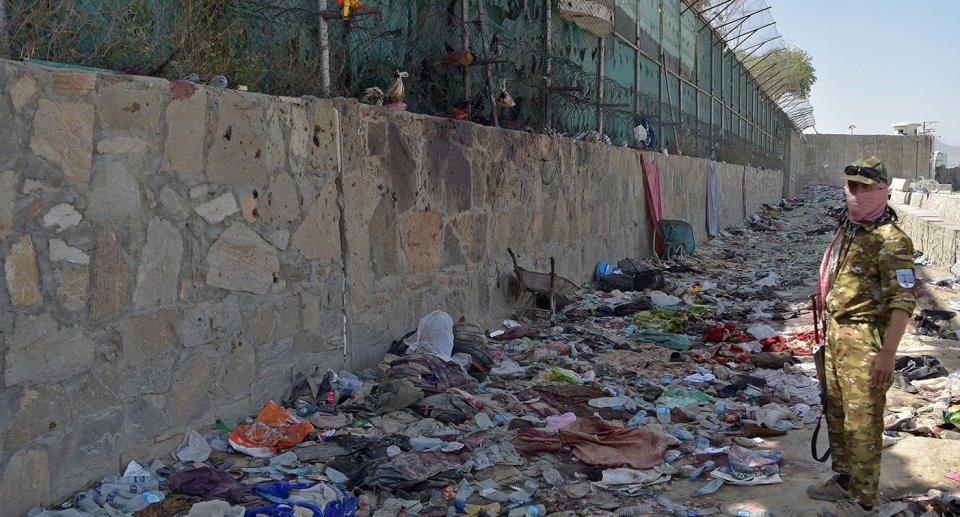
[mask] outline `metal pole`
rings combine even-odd
[[[321,89],[322,93],[325,97],[329,97],[331,91],[329,51],[329,38],[327,21],[322,15],[327,9],[327,0],[316,0],[317,14],[318,38],[320,49]]]
[[[5,0],[0,0],[0,58],[6,59],[10,59],[10,51],[7,31],[5,9]]]
[[[469,33],[469,24],[470,20],[469,13],[469,0],[461,0],[461,9],[462,35],[462,44],[463,50],[469,50],[470,46]],[[466,103],[466,111],[472,114],[471,85],[471,72],[469,66],[464,66],[462,71],[464,86],[464,99]]]
[[[552,93],[551,89],[552,83],[552,0],[544,0],[544,6],[545,10],[544,15],[545,20],[544,55],[546,85],[545,94],[545,111],[546,127],[552,130]]]
[[[596,107],[598,132],[603,135],[603,108],[602,108],[604,92],[604,67],[605,51],[604,36],[598,36],[598,42],[599,50],[598,55],[599,59],[598,68],[597,103]]]
[[[745,61],[749,57],[758,50],[765,44],[777,39],[781,37],[779,35],[768,39],[760,43],[750,47],[745,48],[744,50],[753,49],[741,59],[741,62]],[[748,69],[745,65],[744,70],[748,71],[753,68],[751,67]]]
[[[665,86],[666,77],[665,58],[663,48],[663,0],[659,1],[659,14],[660,20],[659,29],[659,62],[658,73],[659,77],[658,86],[658,95],[659,117],[661,136],[661,143],[663,144],[665,140],[665,133],[663,124],[665,123],[664,115],[663,94]],[[662,148],[666,149],[665,144]]]
[[[499,121],[498,108],[496,100],[495,82],[493,75],[493,65],[489,63],[485,65],[487,78],[487,84],[489,91],[489,95],[491,103],[491,116],[495,127],[499,127]],[[483,0],[477,0],[477,5],[479,25],[481,36],[481,44],[483,48],[483,58],[486,60],[490,58],[489,54],[489,46],[486,34],[485,11],[483,5]]]

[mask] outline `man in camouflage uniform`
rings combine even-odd
[[[827,344],[825,351],[827,400],[825,408],[835,476],[822,485],[808,487],[808,495],[812,498],[839,502],[836,509],[821,509],[821,516],[870,516],[877,497],[880,470],[885,396],[892,382],[896,351],[908,320],[916,305],[912,241],[893,223],[897,216],[886,204],[888,178],[885,166],[878,158],[872,156],[857,161],[846,168],[842,177],[846,180],[847,210],[837,236],[823,262],[829,269],[824,308],[830,317],[826,327]]]

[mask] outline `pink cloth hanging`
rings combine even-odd
[[[648,212],[652,223],[652,229],[654,237],[654,248],[658,256],[661,256],[663,252],[663,240],[659,230],[658,222],[662,219],[662,213],[660,187],[660,178],[658,166],[658,157],[654,153],[652,160],[648,161],[645,154],[641,154],[644,183]]]

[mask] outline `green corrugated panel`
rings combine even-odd
[[[653,57],[657,57],[660,37],[660,17],[659,10],[660,0],[637,0],[637,8],[639,12],[640,35],[638,33],[639,47]]]
[[[636,20],[637,0],[616,0],[616,6],[623,10],[631,19]]]
[[[688,84],[684,83],[682,85],[682,107],[684,112],[691,115],[695,115],[696,111],[696,90]]]
[[[681,53],[679,47],[679,26],[680,0],[663,0],[663,43],[664,51],[667,57],[675,60],[679,59]]]
[[[706,91],[710,91],[711,87],[712,66],[711,63],[711,31],[704,30],[699,33],[698,38],[699,43],[698,46],[698,85]]]
[[[696,47],[697,30],[696,15],[693,9],[689,9],[680,16],[681,33],[680,46],[680,51],[684,68],[684,77],[688,80],[695,81]],[[683,3],[678,0],[678,8],[681,13],[686,7]]]

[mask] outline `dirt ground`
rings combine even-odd
[[[769,439],[758,448],[779,449],[785,453],[781,468],[782,484],[754,486],[726,486],[711,496],[693,497],[693,492],[702,482],[692,483],[684,479],[672,482],[667,490],[671,500],[702,508],[730,505],[753,508],[764,508],[779,516],[813,516],[825,503],[809,499],[805,492],[807,485],[821,482],[831,476],[830,461],[819,463],[812,459],[810,448],[814,425],[802,429],[792,430],[786,436]],[[881,478],[881,500],[926,492],[932,487],[955,492],[960,489],[960,483],[943,477],[949,470],[960,471],[960,441],[938,439],[907,435],[899,442],[883,451],[883,462]],[[831,237],[831,232],[802,241],[776,247],[759,246],[756,258],[757,271],[782,268],[785,263],[800,268],[808,283],[778,293],[790,303],[805,303],[813,290],[821,256]],[[898,355],[929,355],[937,357],[950,372],[960,369],[960,341],[916,335],[911,323],[898,351]],[[960,299],[960,291],[926,283],[920,289],[918,309],[950,309],[946,302]],[[804,207],[782,213],[781,226],[789,228],[815,228],[814,221],[822,220],[823,208],[809,203]],[[927,404],[917,397],[893,387],[888,394],[888,407]],[[780,324],[769,322],[777,331],[812,330],[812,320],[808,311],[800,317]],[[917,266],[918,278],[929,282],[953,277],[949,271],[932,267]],[[821,453],[828,446],[824,422],[818,448]],[[960,328],[960,319],[954,317],[952,328]]]

